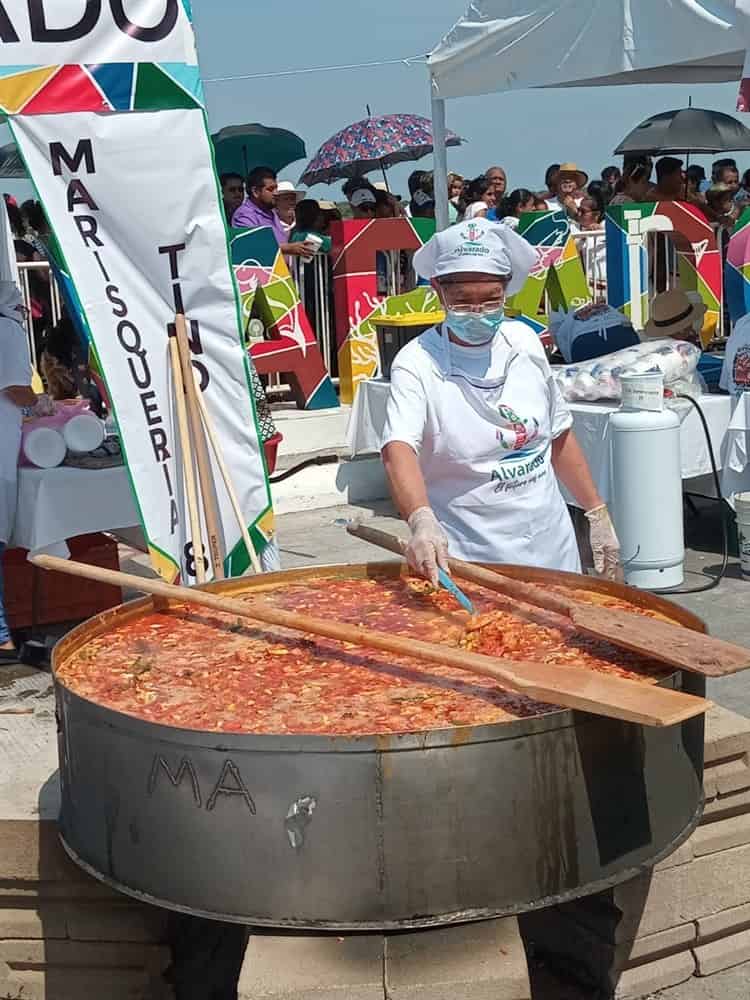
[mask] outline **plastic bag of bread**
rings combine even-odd
[[[621,397],[620,376],[661,371],[664,376],[665,386],[690,377],[695,373],[701,354],[699,347],[687,342],[667,338],[647,341],[587,362],[553,368],[553,373],[559,385],[564,398],[568,401],[618,401]]]

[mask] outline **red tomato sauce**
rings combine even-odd
[[[196,607],[178,606],[117,624],[71,653],[57,669],[57,678],[74,692],[104,706],[164,725],[216,732],[347,735],[409,732],[503,722],[552,712],[556,708],[507,691],[492,680],[455,669],[263,625]],[[472,619],[444,592],[431,593],[422,581],[384,576],[361,579],[312,578],[240,597],[287,609],[510,659],[574,665],[653,683],[669,672],[662,665],[581,634],[557,616],[521,605],[477,587],[465,587],[479,614]],[[575,593],[581,599],[659,617],[625,602],[584,591]]]

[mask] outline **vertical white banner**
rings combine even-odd
[[[247,523],[260,547],[273,531],[271,503],[249,384],[248,360],[241,344],[237,302],[205,120],[200,108],[112,114],[85,112],[13,118],[12,130],[43,202],[79,296],[114,408],[153,563],[164,578],[173,579],[178,571],[187,583],[195,582],[194,554],[190,550],[168,354],[168,334],[176,312],[184,312],[188,321],[192,358]],[[239,528],[218,468],[213,464],[228,576],[239,574],[246,561]]]

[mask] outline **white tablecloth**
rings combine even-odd
[[[347,430],[347,443],[352,456],[379,452],[384,427],[387,401],[390,388],[390,380],[380,378],[360,382],[354,400]]]
[[[725,395],[704,395],[697,400],[706,417],[718,467],[722,470],[722,494],[729,497],[735,492],[750,491],[750,393],[745,393],[736,406],[732,398]],[[588,460],[593,477],[604,499],[609,499],[610,444],[609,439],[609,415],[619,408],[615,403],[574,403],[570,405],[574,420],[574,430]],[[360,382],[353,406],[347,433],[347,440],[352,455],[378,452],[384,426],[386,406],[390,383],[382,378]],[[711,465],[705,436],[698,414],[689,403],[683,401],[680,405],[682,469],[683,480],[694,480],[710,475]]]
[[[125,467],[118,466],[113,468],[94,470],[60,467],[51,469],[19,468],[18,483],[18,502],[14,529],[9,545],[25,548],[35,552],[43,551],[65,557],[69,555],[66,540],[82,534],[130,528],[140,523]]]

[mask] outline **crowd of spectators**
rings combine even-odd
[[[451,223],[482,217],[517,228],[521,215],[535,211],[565,212],[575,233],[601,229],[607,207],[660,200],[682,200],[698,205],[717,227],[731,228],[743,207],[750,203],[750,169],[741,176],[735,159],[723,158],[714,162],[709,180],[702,166],[685,164],[681,159],[666,155],[655,162],[649,155],[624,158],[623,167],[607,165],[594,181],[574,162],[555,163],[548,167],[541,190],[528,186],[511,187],[506,169],[494,165],[477,177],[467,178],[453,172],[448,177],[449,219]],[[259,166],[245,180],[237,174],[222,174],[221,184],[227,223],[236,227],[270,225],[287,256],[309,257],[313,253],[305,237],[310,233],[322,238],[324,251],[328,249],[330,221],[344,216],[362,219],[406,217],[425,218],[435,217],[435,195],[432,171],[416,170],[408,178],[408,195],[403,199],[389,190],[386,182],[373,182],[365,177],[352,177],[343,184],[343,213],[335,203],[312,199],[289,181],[279,181],[274,171]]]

